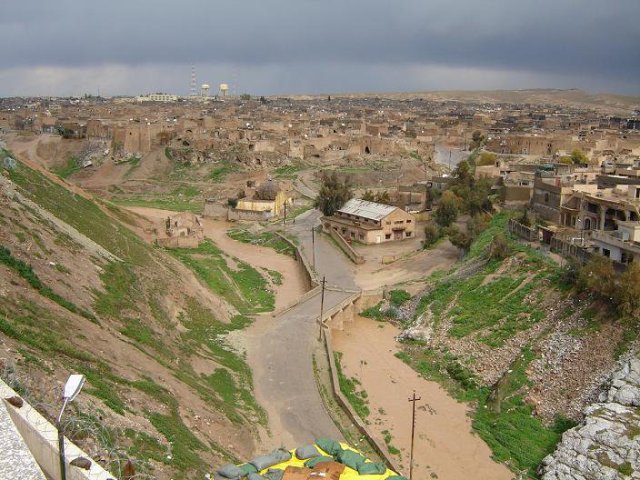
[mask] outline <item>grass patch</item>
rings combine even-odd
[[[244,409],[248,410],[251,416],[263,425],[267,424],[266,414],[255,400],[252,394],[253,383],[251,370],[241,356],[230,348],[225,341],[225,335],[232,331],[243,329],[252,322],[245,316],[239,315],[233,318],[230,324],[223,323],[216,319],[209,311],[205,309],[194,299],[189,299],[188,307],[181,316],[181,322],[189,330],[181,336],[193,354],[198,347],[204,347],[217,363],[230,372],[222,373],[217,370],[213,375],[205,378],[206,385],[214,390],[218,397],[223,400],[220,407],[232,421],[238,421],[240,413]],[[229,403],[224,400],[231,398],[232,393],[234,401]]]
[[[279,167],[273,170],[273,174],[275,178],[289,179],[293,179],[297,177],[297,173],[307,168],[306,165],[298,164],[293,165],[287,165]]]
[[[51,168],[51,171],[60,177],[65,179],[69,177],[76,172],[81,170],[81,167],[77,158],[73,157],[69,157],[64,165]]]
[[[227,175],[235,170],[233,166],[228,164],[225,164],[220,166],[215,167],[208,176],[208,179],[216,183],[220,183],[224,180]]]
[[[513,254],[518,259],[498,275],[494,274],[503,263],[498,260],[488,260],[468,275],[459,277],[452,275],[431,279],[432,287],[421,299],[417,307],[416,316],[429,311],[436,327],[446,320],[451,324],[447,333],[454,338],[471,337],[494,348],[500,347],[519,332],[530,328],[545,317],[545,309],[553,295],[564,296],[558,268],[542,254],[508,238]],[[425,378],[439,382],[458,400],[474,402],[473,428],[490,447],[496,460],[506,463],[516,471],[523,472],[530,478],[537,478],[537,467],[545,456],[553,451],[563,432],[574,425],[570,420],[558,418],[553,426],[545,426],[533,413],[533,407],[524,401],[531,385],[525,371],[536,355],[529,347],[524,348],[499,382],[494,387],[486,385],[465,365],[470,361],[455,356],[444,349],[427,348],[419,342],[405,342],[404,350],[396,355]],[[494,216],[488,228],[479,236],[470,249],[469,257],[475,261],[485,256],[491,240],[496,234],[505,232],[510,213],[506,212]],[[594,311],[584,311],[585,320],[593,321]]]
[[[381,310],[382,302],[381,302],[360,312],[360,316],[373,319],[378,321],[382,321],[386,318]]]
[[[341,362],[342,356],[342,352],[335,352],[334,355],[340,389],[347,399],[355,411],[362,420],[368,423],[367,418],[369,416],[370,412],[368,405],[368,396],[366,391],[358,389],[361,385],[359,381],[355,378],[350,378],[345,376],[342,370]]]
[[[195,197],[201,194],[199,189],[191,185],[183,185],[178,187],[172,191],[172,195],[183,196],[190,198]]]
[[[406,291],[397,289],[398,290],[391,290],[389,293],[389,300],[392,305],[398,307],[406,302],[411,299],[411,295]]]
[[[30,265],[12,256],[11,251],[0,245],[0,262],[15,271],[43,296],[53,301],[62,307],[73,313],[80,315],[92,321],[97,322],[96,316],[78,307],[74,304],[56,293],[43,283],[35,273]]]
[[[84,389],[88,393],[102,400],[107,406],[120,415],[124,415],[126,409],[123,397],[114,387],[115,376],[111,373],[111,369],[106,364],[99,362],[96,369],[83,364],[77,364],[74,369],[85,376],[90,385]],[[120,381],[124,384],[124,379]]]
[[[96,300],[94,304],[95,311],[101,315],[118,318],[126,311],[137,311],[136,300],[136,293],[133,288],[138,279],[130,266],[122,262],[112,262],[105,266],[100,276],[104,287],[104,292],[96,291]]]
[[[113,198],[112,202],[119,205],[126,206],[142,207],[167,210],[181,212],[190,212],[198,214],[202,214],[204,207],[203,202],[199,201],[195,202],[188,199],[184,200],[177,198]]]
[[[202,451],[207,447],[185,426],[175,406],[170,414],[166,415],[155,413],[150,414],[148,418],[157,431],[161,433],[171,445],[171,459],[169,464],[181,471],[206,470],[207,466],[197,451]]]
[[[125,437],[128,439],[130,444],[127,450],[128,453],[131,457],[141,459],[151,459],[161,463],[166,463],[168,451],[156,438],[144,432],[139,432],[129,428],[125,428],[124,433]]]
[[[507,463],[518,471],[526,471],[530,478],[537,478],[536,468],[545,456],[553,451],[563,432],[576,425],[572,421],[562,418],[557,419],[553,426],[547,427],[533,415],[531,406],[525,403],[523,399],[529,384],[525,369],[535,357],[531,350],[525,349],[493,391],[488,386],[481,386],[476,378],[454,357],[449,354],[427,349],[415,348],[410,351],[399,352],[396,356],[411,366],[427,379],[438,381],[456,398],[463,401],[475,401],[476,406],[473,418],[473,427],[490,447],[496,460]]]
[[[389,452],[393,455],[400,455],[401,453],[399,449],[392,444],[392,442],[393,438],[391,434],[388,430],[383,430],[381,433],[383,434],[383,438]]]
[[[245,314],[274,311],[275,306],[275,295],[268,287],[268,281],[255,269],[248,264],[237,259],[233,259],[238,269],[231,269],[224,258],[223,253],[211,240],[205,240],[197,248],[187,249],[176,248],[167,251],[173,255],[194,271],[209,287],[212,291],[224,298],[241,312]]]
[[[130,230],[109,217],[91,200],[75,194],[36,171],[19,162],[16,169],[9,171],[10,178],[21,190],[26,196],[57,217],[75,228],[81,233],[97,243],[113,254],[136,265],[146,264],[150,257],[150,249]]]
[[[227,235],[233,239],[245,243],[262,246],[274,249],[278,253],[288,255],[295,258],[296,253],[294,247],[288,242],[278,235],[272,232],[264,232],[257,234],[253,234],[244,229],[232,229],[227,232]]]

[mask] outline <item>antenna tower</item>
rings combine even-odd
[[[191,97],[195,97],[197,95],[196,86],[196,72],[195,67],[196,66],[192,65],[191,77],[190,94]]]

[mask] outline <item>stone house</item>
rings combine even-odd
[[[238,199],[235,207],[230,207],[228,213],[228,220],[255,220],[260,221],[267,220],[284,215],[287,208],[289,208],[293,203],[292,199],[279,183],[272,180],[268,180],[257,187],[252,196]]]
[[[192,248],[197,247],[204,238],[204,231],[201,219],[195,214],[188,212],[184,212],[168,216],[164,221],[163,228],[154,228],[152,233],[156,234],[156,242],[160,245],[166,247],[183,247]]]
[[[325,216],[321,219],[324,232],[332,231],[339,233],[344,239],[357,241],[367,244],[375,244],[406,239],[414,236],[416,220],[414,216],[397,207],[367,201],[359,199],[351,199],[332,216]]]

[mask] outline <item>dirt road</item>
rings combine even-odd
[[[394,337],[400,332],[391,325],[360,317],[353,322],[345,325],[345,331],[333,330],[333,344],[335,350],[343,353],[342,364],[345,376],[357,378],[368,395],[370,414],[370,427],[382,440],[385,430],[391,434],[392,438],[390,443],[401,451],[401,462],[406,473],[409,469],[408,459],[410,449],[411,411],[408,399],[414,389],[421,399],[417,405],[417,412],[414,463],[414,479],[438,478],[442,480],[508,480],[514,476],[505,466],[492,461],[490,448],[472,431],[467,406],[454,400],[436,383],[425,380],[409,367],[394,356],[397,349]]]
[[[292,309],[274,318],[264,316],[257,318],[255,323],[246,332],[248,359],[254,374],[254,389],[257,401],[268,411],[271,436],[263,439],[262,446],[266,450],[284,445],[289,447],[311,443],[318,438],[331,438],[340,439],[341,435],[326,412],[319,394],[312,366],[312,354],[319,344],[317,339],[319,328],[317,321],[320,305],[320,295],[316,295]],[[325,306],[332,306],[347,298],[349,294],[327,291],[325,297]]]

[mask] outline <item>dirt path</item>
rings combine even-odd
[[[420,479],[437,478],[441,480],[505,480],[513,478],[513,474],[504,466],[493,461],[489,447],[472,430],[467,406],[454,400],[437,383],[426,380],[394,356],[398,348],[393,337],[400,332],[391,325],[360,317],[353,322],[345,325],[345,331],[333,331],[334,349],[343,353],[342,363],[345,376],[357,378],[368,395],[370,414],[370,429],[382,439],[386,429],[392,434],[391,444],[401,451],[401,462],[406,473],[409,469],[408,459],[410,447],[411,413],[408,398],[414,389],[421,398],[417,405],[414,463],[414,478]]]

